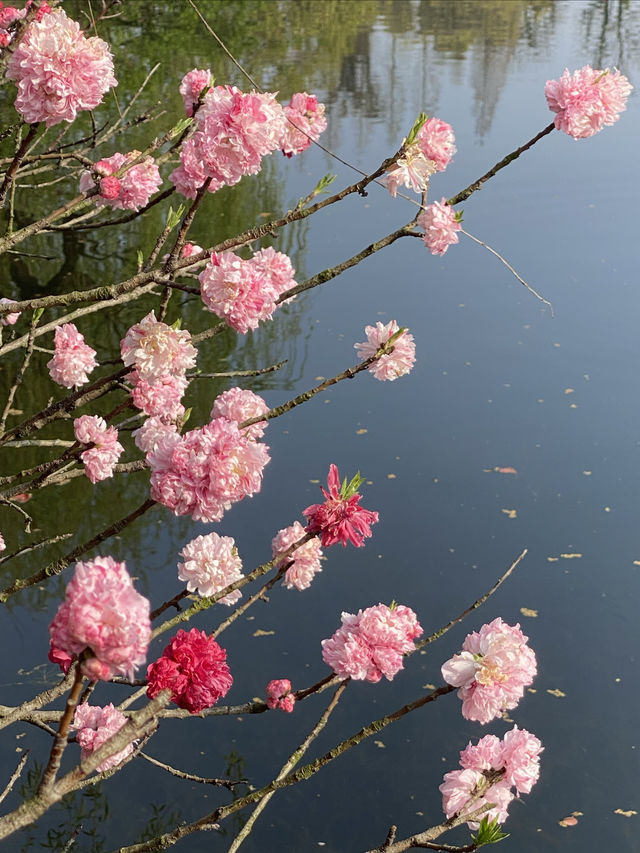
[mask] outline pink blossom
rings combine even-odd
[[[604,125],[612,125],[619,119],[619,113],[626,109],[626,102],[632,87],[627,78],[616,69],[611,73],[608,68],[604,70],[595,70],[587,65],[571,74],[566,68],[560,79],[546,81],[545,94],[549,108],[557,114],[554,120],[556,128],[577,139],[590,137],[602,129]]]
[[[224,417],[231,421],[235,422],[239,425],[245,421],[264,414],[269,411],[269,407],[263,398],[248,389],[241,389],[236,386],[221,393],[215,400],[210,414],[210,418]],[[264,420],[251,425],[240,431],[248,437],[255,440],[262,438],[268,422]]]
[[[283,153],[288,157],[300,153],[308,148],[312,141],[316,141],[327,126],[324,104],[319,104],[316,96],[301,92],[293,95],[289,104],[284,109],[287,120],[280,146]]]
[[[100,194],[92,198],[97,207],[107,205],[116,209],[138,210],[146,205],[150,198],[160,187],[162,180],[157,166],[152,157],[148,156],[128,169],[117,178],[113,174],[140,156],[140,151],[134,150],[125,155],[118,153],[96,162],[93,173],[87,170],[81,175],[79,186],[80,192],[89,192],[95,188],[97,177]]]
[[[97,365],[95,358],[96,352],[84,342],[84,337],[72,322],[55,327],[54,340],[55,352],[53,357],[47,364],[51,377],[53,381],[67,388],[78,387],[88,382],[88,375]]]
[[[131,395],[134,405],[148,415],[160,417],[167,422],[176,420],[182,417],[186,411],[181,401],[189,382],[184,375],[173,375],[169,374],[158,377],[153,384],[139,375],[138,370],[133,370],[127,377],[127,381],[133,385]]]
[[[518,793],[529,793],[539,777],[539,756],[543,749],[540,740],[526,730],[515,727],[504,734],[501,763],[505,771],[504,780],[516,789]]]
[[[84,444],[93,443],[95,446],[81,453],[80,457],[85,467],[85,472],[90,481],[94,483],[109,478],[113,475],[113,469],[124,449],[118,441],[118,432],[115,427],[107,425],[103,418],[96,416],[84,415],[74,420],[74,431],[76,440]]]
[[[524,688],[532,683],[537,671],[535,654],[527,644],[528,638],[523,634],[518,625],[511,627],[498,618],[466,637],[460,654],[455,655],[442,666],[442,676],[447,683],[459,688],[458,695],[462,700],[462,714],[467,719],[476,720],[484,724],[500,715],[502,711],[515,708],[524,693]]]
[[[36,14],[36,20],[41,21],[44,15],[51,12],[51,8],[45,0],[41,1],[38,10]],[[32,4],[33,0],[27,0],[24,12],[27,12]]]
[[[368,369],[376,379],[383,381],[387,380],[391,381],[410,372],[415,361],[415,350],[414,337],[405,330],[395,341],[393,345],[393,352],[383,355],[370,365]],[[378,349],[392,337],[399,329],[396,321],[392,320],[386,325],[379,322],[374,326],[365,326],[365,332],[369,341],[353,345],[362,361],[375,355]]]
[[[74,659],[73,657],[64,651],[51,646],[49,651],[48,658],[51,662],[58,665],[65,674],[67,673]]]
[[[272,553],[274,560],[274,566],[278,568],[285,562],[292,563],[286,571],[283,580],[283,586],[289,589],[295,588],[301,591],[309,587],[315,575],[322,571],[321,562],[322,554],[321,543],[316,536],[297,548],[286,558],[280,557],[284,552],[305,535],[305,530],[299,522],[295,521],[292,525],[279,531],[272,541]]]
[[[160,442],[170,436],[179,439],[176,424],[172,423],[165,423],[160,417],[154,416],[146,419],[141,427],[133,432],[134,441],[136,445],[142,452],[146,454],[155,450]]]
[[[276,307],[276,301],[279,294],[269,278],[260,274],[254,265],[231,252],[212,253],[210,262],[199,276],[202,300],[206,308],[223,319],[238,332],[245,333],[250,329],[255,329],[263,319],[270,319]]]
[[[387,173],[385,179],[387,188],[392,197],[396,197],[398,187],[402,185],[417,192],[422,192],[427,189],[430,177],[436,170],[436,164],[423,153],[418,144],[408,146],[403,156],[397,160],[393,167]]]
[[[121,729],[127,721],[125,714],[115,708],[111,703],[103,707],[90,705],[85,701],[77,707],[74,716],[72,728],[77,730],[76,739],[81,748],[81,760],[85,760]],[[133,752],[134,745],[132,741],[118,752],[108,758],[96,767],[97,772],[104,772],[117,766]]]
[[[232,685],[233,681],[226,659],[226,651],[219,646],[217,642],[203,631],[193,628],[188,632],[180,630],[165,649],[161,657],[147,668],[148,696],[153,698],[164,689],[170,689],[172,693],[171,699],[179,706],[194,714],[214,705],[220,698],[224,697]]]
[[[240,432],[236,423],[222,417],[213,419],[210,424],[172,439],[170,443],[161,442],[155,450],[146,456],[152,470],[151,481],[151,497],[169,508],[177,515],[189,514],[197,521],[219,521],[232,504],[259,491],[261,487],[263,470],[270,458],[266,445],[250,439]]]
[[[266,689],[267,697],[266,704],[271,709],[279,709],[288,713],[292,712],[296,701],[292,689],[291,682],[287,679],[277,679],[269,682]]]
[[[193,107],[198,103],[199,97],[205,88],[210,86],[213,80],[212,74],[209,69],[204,70],[194,69],[183,77],[179,88],[185,107],[186,115],[190,117],[193,115]]]
[[[153,310],[139,322],[130,328],[121,342],[121,356],[125,366],[135,366],[140,377],[152,384],[163,379],[167,375],[182,376],[186,370],[195,365],[197,351],[191,343],[191,336],[188,331],[171,327],[157,319]]]
[[[298,285],[294,279],[295,271],[288,255],[275,251],[271,246],[257,251],[249,261],[259,276],[267,279],[279,296]],[[288,303],[294,300],[295,295],[284,301]]]
[[[457,220],[455,211],[446,203],[446,199],[442,198],[441,202],[434,202],[421,211],[418,217],[417,223],[425,232],[423,239],[425,244],[432,254],[444,255],[450,245],[458,243],[459,239],[456,232],[461,230],[461,223]]]
[[[132,681],[134,670],[144,662],[151,633],[150,602],[135,590],[124,562],[118,563],[109,556],[76,563],[74,577],[67,586],[65,598],[49,627],[52,653],[78,655],[86,649],[95,657],[84,659],[83,672],[93,679],[107,679],[117,675],[125,675]]]
[[[6,550],[6,544],[3,536],[1,532],[0,534],[0,552]]]
[[[180,553],[185,563],[178,563],[178,579],[187,582],[187,589],[191,592],[197,591],[200,596],[211,597],[230,584],[243,578],[242,564],[233,538],[211,533],[207,535],[197,537],[187,544]],[[218,601],[228,606],[235,604],[241,596],[241,590],[235,590]]]
[[[199,245],[188,242],[184,244],[179,257],[183,258],[187,258],[200,253],[204,251]]]
[[[96,36],[85,38],[78,23],[69,18],[61,8],[55,8],[39,20],[31,22],[8,63],[7,78],[17,81],[18,91],[15,106],[25,122],[31,124],[44,121],[48,127],[63,121],[72,122],[80,110],[92,110],[100,104],[105,93],[117,83],[113,73],[113,61],[108,45]]]
[[[118,178],[111,176],[106,176],[108,177],[101,178],[99,182],[99,194],[101,198],[107,201],[112,201],[118,198],[121,192],[121,184]]]
[[[0,316],[0,323],[4,326],[10,325],[14,325],[20,317],[21,312],[12,312],[4,314]],[[9,305],[14,304],[14,300],[9,299],[3,296],[0,300],[0,304]]]
[[[392,609],[383,604],[378,604],[355,615],[343,612],[341,626],[331,638],[322,641],[322,658],[341,678],[351,677],[356,680],[379,681],[383,675],[390,681],[403,667],[403,656],[415,650],[414,640],[423,632],[415,614],[409,607],[401,606]]]
[[[207,191],[214,192],[224,186],[233,186],[245,175],[259,173],[263,156],[279,147],[284,133],[285,119],[284,111],[273,93],[244,93],[232,86],[215,86],[208,91],[194,119],[196,131],[183,144],[180,154],[180,166],[169,176],[179,192],[189,198],[194,198],[197,191],[207,178],[212,179]]]
[[[439,788],[443,796],[443,810],[447,818],[460,814],[471,814],[491,802],[494,806],[472,820],[467,821],[468,826],[473,830],[477,830],[481,819],[486,815],[489,821],[494,820],[502,824],[508,817],[508,807],[514,797],[508,785],[503,782],[497,782],[490,785],[484,775],[480,771],[469,769],[451,771],[445,774],[443,783]]]
[[[323,504],[311,505],[302,512],[308,518],[307,532],[319,533],[322,545],[328,547],[339,542],[345,547],[348,541],[357,547],[363,546],[364,539],[371,536],[371,525],[378,521],[378,513],[358,506],[361,496],[357,492],[362,480],[357,474],[349,484],[345,481],[341,486],[337,467],[331,463],[327,483],[327,490],[321,489],[326,500]]]
[[[24,18],[27,12],[27,8],[19,10],[15,7],[10,6],[6,6],[2,3],[0,3],[0,27],[6,29],[12,23],[17,20]]]
[[[425,122],[418,133],[416,141],[420,149],[427,158],[433,162],[437,171],[444,171],[456,153],[455,138],[451,125],[433,116]]]
[[[501,740],[492,734],[480,739],[476,745],[470,742],[460,754],[460,764],[463,769],[446,773],[440,790],[443,794],[443,808],[448,819],[459,813],[472,813],[486,804],[494,803],[496,807],[487,812],[489,819],[496,819],[500,824],[506,820],[508,806],[514,796],[511,788],[516,788],[516,794],[529,793],[539,776],[539,756],[543,749],[539,739],[530,733],[515,726]],[[473,821],[468,821],[468,825],[476,830],[483,815]]]

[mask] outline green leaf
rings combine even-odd
[[[340,492],[341,497],[346,500],[357,493],[364,480],[359,471],[358,471],[348,484],[346,477],[343,481]]]
[[[141,250],[137,250],[137,260],[138,270],[142,269],[144,260],[144,258],[143,254]]]
[[[481,820],[477,833],[471,838],[478,847],[483,846],[487,844],[496,843],[510,836],[502,832],[500,824],[494,819],[490,821],[486,815]]]
[[[44,308],[37,308],[33,313],[33,317],[32,322],[34,326],[38,323],[44,312]]]
[[[181,318],[179,317],[172,323],[170,327],[175,330],[180,330],[181,328]]]
[[[186,118],[181,120],[171,129],[170,134],[170,138],[175,138],[181,135],[182,132],[192,124],[193,120],[192,118]]]
[[[427,114],[423,112],[420,112],[411,129],[405,141],[405,146],[408,146],[414,143],[420,130],[427,120]]]
[[[314,195],[317,195],[325,191],[327,187],[333,183],[337,176],[335,175],[327,174],[320,179],[317,184],[314,190]]]
[[[185,206],[181,204],[175,212],[171,206],[169,209],[167,215],[167,222],[166,222],[168,230],[172,230],[178,225],[184,214],[185,210]]]

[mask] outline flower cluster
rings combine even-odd
[[[55,353],[53,357],[47,364],[51,378],[55,382],[67,388],[78,387],[88,382],[88,376],[98,364],[95,359],[96,351],[86,344],[83,336],[72,322],[55,327],[54,338]]]
[[[279,568],[285,561],[291,563],[283,578],[283,586],[289,589],[295,588],[301,591],[309,587],[316,573],[322,572],[321,563],[322,551],[320,542],[316,536],[296,549],[286,558],[280,557],[284,552],[305,535],[305,530],[299,522],[295,521],[292,525],[279,531],[272,541],[272,553],[275,567]]]
[[[437,171],[443,171],[451,161],[456,151],[453,129],[449,124],[437,118],[433,117],[425,121],[416,136],[414,141],[407,145],[403,154],[386,174],[385,182],[390,193],[394,198],[400,185],[418,192],[426,192],[430,176]]]
[[[146,456],[151,469],[151,497],[170,509],[177,515],[189,514],[197,521],[219,521],[231,505],[260,490],[264,467],[270,459],[267,446],[251,439],[239,431],[236,423],[222,417],[212,419],[209,424],[181,435],[170,434],[159,442],[154,450]]]
[[[301,92],[293,95],[289,104],[284,109],[286,121],[280,147],[285,156],[290,157],[307,149],[312,141],[316,141],[327,126],[324,104],[319,104],[316,96]]]
[[[83,660],[82,671],[92,680],[106,680],[115,675],[125,675],[131,680],[135,669],[144,662],[151,633],[149,601],[135,590],[125,564],[117,562],[109,555],[76,564],[74,577],[67,586],[65,598],[49,627],[51,642],[50,659],[67,669],[71,657],[87,650],[93,656]]]
[[[413,610],[403,605],[390,608],[382,603],[355,614],[343,612],[341,626],[331,638],[322,641],[322,658],[339,677],[378,682],[383,675],[390,681],[403,667],[403,655],[415,651],[414,641],[423,631]]]
[[[161,442],[173,442],[177,436],[177,426],[173,423],[165,423],[161,417],[155,416],[147,418],[141,427],[132,433],[136,445],[143,453],[147,454],[154,451],[158,447]]]
[[[152,311],[129,329],[121,343],[121,356],[125,366],[135,366],[139,377],[153,383],[168,375],[175,376],[183,376],[186,370],[195,365],[197,351],[191,343],[191,337],[188,331],[174,328],[156,319],[154,311]]]
[[[198,103],[199,97],[205,88],[210,87],[213,81],[213,77],[210,70],[193,69],[183,77],[179,88],[184,103],[186,114],[190,118],[193,114],[193,107]]]
[[[269,408],[264,399],[250,390],[233,387],[221,393],[215,400],[210,414],[210,418],[224,417],[240,425],[245,421],[269,412]],[[264,420],[244,428],[240,431],[249,438],[257,440],[262,437],[269,421]]]
[[[210,261],[199,276],[202,300],[208,310],[217,314],[238,332],[245,333],[250,329],[255,329],[261,320],[270,319],[277,306],[277,301],[282,294],[296,285],[293,276],[295,272],[288,257],[282,253],[276,252],[271,247],[257,252],[250,260],[244,260],[232,252],[212,253]]]
[[[357,492],[363,480],[358,473],[347,485],[346,477],[341,485],[337,467],[331,463],[327,483],[327,490],[321,489],[325,499],[325,503],[308,506],[302,513],[308,519],[307,532],[318,533],[324,548],[340,542],[345,548],[348,541],[357,547],[363,546],[364,539],[371,536],[371,525],[378,521],[378,513],[364,509],[358,505],[362,497]]]
[[[423,154],[434,163],[436,171],[444,171],[451,161],[456,152],[455,137],[451,125],[435,117],[430,117],[423,125],[418,133],[416,142]]]
[[[103,707],[90,705],[85,701],[76,708],[72,726],[77,732],[76,739],[81,748],[81,759],[85,760],[123,727],[127,721],[127,717],[110,703]],[[117,766],[133,752],[134,745],[132,741],[120,751],[111,756],[96,767],[97,772],[104,772]]]
[[[20,316],[21,312],[10,312],[0,316],[0,322],[3,326],[12,325],[16,323]],[[6,305],[10,305],[14,303],[14,300],[9,299],[3,296],[0,300],[0,304]]]
[[[108,45],[98,37],[85,38],[78,23],[69,18],[61,8],[55,8],[39,20],[32,21],[11,57],[7,67],[7,78],[17,81],[18,91],[15,106],[25,122],[31,124],[43,121],[49,127],[62,121],[73,122],[79,110],[92,110],[100,104],[105,93],[117,83],[113,73],[113,61]]]
[[[187,589],[191,592],[197,591],[200,596],[211,597],[230,584],[242,578],[242,564],[233,538],[211,533],[210,534],[196,537],[183,548],[180,554],[184,562],[178,564],[178,578],[187,583]],[[241,595],[240,590],[235,590],[218,601],[229,606],[237,602]]]
[[[420,212],[416,223],[425,231],[423,239],[425,244],[432,254],[444,255],[450,245],[458,243],[459,239],[457,233],[462,228],[460,220],[453,208],[448,205],[444,196],[441,201],[430,204]]]
[[[235,185],[244,176],[260,172],[262,158],[279,147],[285,130],[285,113],[273,93],[244,93],[233,86],[217,86],[208,90],[194,119],[196,131],[183,143],[180,154],[180,165],[169,176],[179,192],[188,198],[194,198],[198,189],[210,178],[209,192],[214,192],[222,187]]]
[[[148,667],[147,674],[148,687],[147,694],[152,699],[165,689],[171,690],[171,699],[180,707],[194,714],[214,705],[219,699],[225,696],[233,683],[233,679],[226,661],[226,651],[212,638],[203,631],[193,628],[188,632],[181,629],[164,650],[162,656]]]
[[[133,387],[131,391],[132,403],[150,417],[160,417],[164,422],[175,421],[184,415],[185,409],[181,401],[189,382],[183,374],[168,374],[160,376],[152,383],[141,377],[138,371],[134,370],[127,375],[127,380]]]
[[[369,370],[379,381],[392,381],[410,372],[415,362],[415,345],[413,336],[405,330],[393,343],[393,352],[383,355],[370,365]],[[358,357],[364,360],[375,355],[379,348],[389,340],[399,329],[396,321],[392,320],[386,325],[379,322],[374,326],[366,326],[365,331],[368,341],[354,344]]]
[[[514,726],[501,740],[493,735],[486,735],[475,745],[470,742],[460,754],[460,764],[463,769],[451,771],[445,774],[443,783],[440,787],[443,797],[443,809],[448,819],[459,814],[471,814],[492,802],[494,807],[468,822],[469,828],[476,829],[485,813],[489,819],[502,823],[506,820],[508,806],[515,796],[511,788],[515,788],[516,794],[529,793],[539,776],[539,755],[544,750],[539,739],[527,731]]]
[[[617,70],[611,73],[608,68],[604,70],[596,70],[587,65],[571,74],[567,68],[558,80],[548,80],[545,86],[545,94],[549,109],[556,113],[554,121],[555,127],[576,139],[587,138],[598,132],[606,125],[611,126],[618,120],[620,112],[626,110],[626,102],[632,87],[627,78]]]
[[[27,12],[27,8],[21,9],[11,6],[5,6],[0,2],[0,46],[5,47],[10,43],[13,37],[13,33],[9,29],[13,23],[24,18]]]
[[[499,617],[490,623],[483,625],[479,632],[473,632],[466,637],[461,652],[446,662],[441,669],[444,680],[449,684],[459,688],[458,695],[462,700],[462,713],[464,717],[484,724],[499,716],[502,711],[515,708],[522,696],[525,688],[533,682],[537,669],[535,653],[527,644],[528,639],[522,632],[519,625],[509,626]]]
[[[278,709],[290,713],[292,712],[295,704],[295,697],[292,691],[291,682],[287,679],[277,679],[269,682],[266,689],[267,698],[266,703],[269,709]]]
[[[109,205],[111,208],[137,210],[146,205],[150,198],[160,187],[162,179],[155,161],[149,156],[132,166],[119,177],[115,177],[114,173],[139,157],[140,151],[134,150],[127,154],[117,153],[96,163],[92,171],[85,171],[80,178],[79,186],[80,192],[87,192],[95,188],[97,182],[99,189],[99,194],[93,197],[94,203],[99,206]]]
[[[118,432],[115,427],[107,425],[103,418],[98,416],[83,415],[74,420],[74,432],[77,441],[84,444],[93,443],[95,446],[86,450],[79,456],[85,467],[85,472],[90,481],[94,483],[112,477],[113,469],[124,449],[118,441]]]

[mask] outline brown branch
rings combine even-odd
[[[520,156],[542,138],[550,133],[554,130],[555,126],[554,122],[552,122],[529,141],[506,156],[491,168],[488,172],[451,198],[446,201],[448,205],[453,206],[460,203],[465,200],[477,190],[481,189],[484,183]]]
[[[24,579],[18,578],[11,584],[0,592],[0,604],[5,603],[12,595],[21,590],[42,582],[48,577],[60,574],[68,565],[112,536],[117,534],[156,504],[154,500],[148,499],[131,513],[106,528],[91,539],[75,548],[66,555],[50,563],[39,571]]]
[[[140,756],[150,763],[168,772],[172,775],[178,778],[204,784],[224,787],[231,791],[238,785],[247,784],[247,780],[239,780],[235,781],[213,777],[203,777],[183,771],[179,770],[148,755],[143,752],[138,752]]]
[[[525,548],[510,566],[484,595],[477,599],[458,616],[449,622],[436,632],[416,643],[416,649],[420,649],[441,637],[453,627],[461,622],[474,610],[481,606],[504,582],[516,568],[528,553],[528,549]]]

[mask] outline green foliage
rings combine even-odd
[[[503,833],[500,825],[496,819],[489,821],[486,815],[481,820],[476,836],[471,836],[475,844],[479,847],[489,844],[496,843],[510,836],[509,834]]]
[[[348,484],[346,476],[341,484],[340,496],[346,500],[357,493],[364,480],[359,471],[354,476]]]
[[[419,132],[427,120],[428,117],[427,114],[421,111],[415,121],[405,141],[405,145],[408,146],[414,143],[416,139]]]

